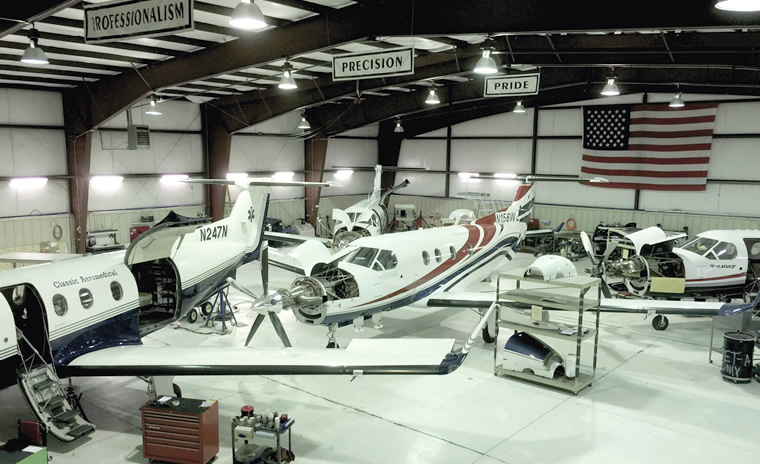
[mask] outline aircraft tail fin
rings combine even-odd
[[[488,224],[514,222],[523,222],[527,223],[532,214],[535,195],[535,184],[529,180],[519,185],[513,201],[509,207],[476,220],[476,224]]]

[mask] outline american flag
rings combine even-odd
[[[610,182],[589,184],[602,187],[654,190],[669,190],[696,191],[705,190],[717,103],[693,103],[684,108],[671,108],[666,104],[656,105],[596,106],[583,108],[583,154],[581,170],[583,174],[606,178]]]

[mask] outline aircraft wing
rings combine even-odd
[[[268,240],[299,244],[309,241],[314,241],[327,246],[331,245],[332,241],[333,240],[321,237],[304,236],[302,235],[274,232],[264,232],[264,238]]]
[[[355,339],[344,349],[212,347],[173,347],[136,345],[107,348],[85,354],[57,369],[60,376],[167,376],[190,375],[268,375],[405,374],[442,375],[455,371],[464,360],[466,353],[453,351],[454,339]]]
[[[714,316],[725,316],[737,314],[754,309],[760,302],[760,294],[758,294],[754,301],[738,303],[712,302],[680,301],[635,299],[601,298],[599,312],[632,313],[647,313],[669,315],[691,315]]]
[[[436,296],[427,300],[427,307],[446,307],[469,308],[489,308],[495,299],[495,290],[487,292],[459,292],[448,295],[445,294]]]
[[[313,266],[320,262],[325,262],[329,261],[331,256],[329,249],[324,246],[320,243],[314,240],[308,240],[286,253],[282,253],[275,249],[270,247],[268,254],[268,265],[280,268],[292,273],[299,275],[309,275]],[[269,232],[265,236],[273,233]],[[281,234],[285,236],[291,234]]]

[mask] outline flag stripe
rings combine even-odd
[[[640,177],[665,178],[686,178],[691,177],[693,178],[706,177],[708,171],[692,171],[688,170],[668,171],[660,171],[633,169],[597,169],[588,167],[584,167],[581,172],[603,176],[617,176]]]
[[[666,138],[677,138],[700,137],[706,136],[709,139],[712,135],[713,130],[707,129],[701,129],[699,130],[695,130],[673,131],[663,132],[647,130],[631,130],[628,136],[632,139],[637,138],[655,138],[659,139]]]
[[[647,117],[631,118],[631,125],[647,124],[662,125],[686,124],[714,122],[715,116],[697,116],[689,117],[667,118],[657,118]]]
[[[681,184],[694,185],[704,185],[702,179],[693,177],[677,178],[664,177],[658,178],[647,178],[636,176],[627,176],[623,175],[619,176],[612,176],[608,175],[604,177],[611,183],[619,182],[626,183],[654,183],[666,185],[677,185]],[[590,173],[584,173],[584,175],[590,175]]]
[[[681,151],[704,150],[711,150],[711,143],[702,144],[693,144],[671,145],[633,144],[635,145],[629,145],[629,151],[643,151],[666,152]]]
[[[630,130],[635,132],[640,131],[647,131],[659,133],[668,133],[676,131],[693,130],[707,130],[711,132],[714,126],[714,123],[709,122],[707,123],[677,124],[668,125],[650,124],[634,124],[630,126]]]
[[[628,182],[609,182],[607,183],[598,183],[586,184],[592,186],[608,188],[631,189],[667,191],[703,191],[706,189],[705,185],[691,185],[683,184],[677,185],[644,183]]]
[[[637,152],[614,150],[584,150],[591,156],[596,156],[608,158],[627,157],[643,157],[657,159],[671,159],[694,158],[700,158],[709,157],[709,151],[694,151],[672,152]]]
[[[677,158],[658,158],[639,156],[608,157],[589,155],[583,155],[584,165],[596,163],[611,164],[649,164],[665,166],[688,164],[701,164],[706,165],[709,161],[709,157]]]
[[[716,104],[711,102],[707,102],[703,103],[689,103],[687,108],[679,110],[674,110],[667,104],[662,104],[658,105],[656,104],[634,105],[631,106],[631,112],[643,111],[662,112],[669,113],[673,112],[674,113],[689,111],[709,110],[715,113],[716,108]]]

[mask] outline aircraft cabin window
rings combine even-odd
[[[682,247],[682,249],[701,255],[706,255],[704,254],[719,242],[716,240],[703,237],[697,237],[697,238],[688,243]]]
[[[728,260],[735,259],[737,255],[737,251],[735,246],[728,242],[719,242],[712,250],[715,254],[720,260]]]
[[[110,285],[110,290],[111,288],[112,295],[115,301],[119,301],[122,297],[123,295],[123,291],[122,287],[120,283],[116,281],[112,281]]]
[[[468,256],[472,256],[473,254],[474,253],[472,244],[468,243],[467,244]]]
[[[389,270],[393,269],[397,267],[398,261],[396,255],[392,251],[386,250],[381,250],[378,256],[377,261],[385,270]]]
[[[85,288],[81,288],[79,292],[80,301],[84,309],[88,309],[92,307],[93,303],[93,298],[92,294],[90,290]]]
[[[442,254],[440,250],[436,248],[434,251],[435,259],[437,263],[441,263],[442,259]]]
[[[55,312],[58,316],[62,316],[66,314],[68,309],[68,305],[65,297],[59,294],[53,296],[52,302],[53,300],[53,305]]]
[[[347,260],[347,262],[357,265],[369,268],[373,262],[376,255],[377,255],[378,251],[377,249],[371,248],[361,247],[354,252]]]
[[[450,255],[451,260],[456,260],[456,250],[454,246],[450,246],[449,249]]]
[[[430,263],[430,259],[429,255],[427,251],[423,251],[422,253],[422,257],[424,265],[428,265]]]

